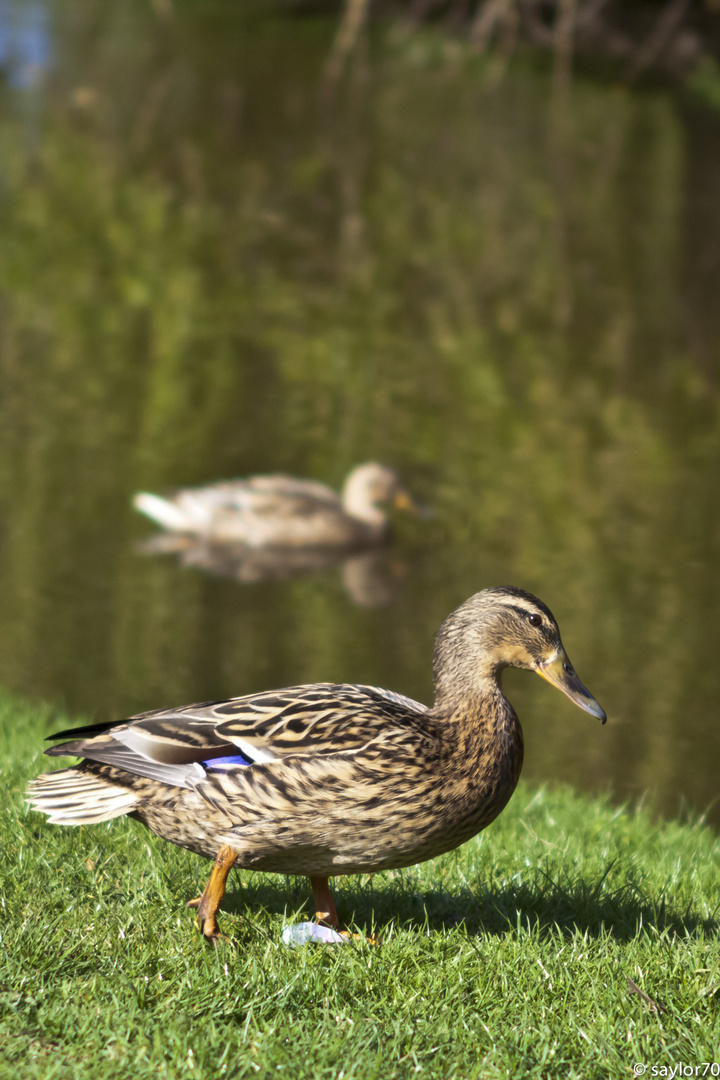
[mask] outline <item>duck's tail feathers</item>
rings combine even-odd
[[[37,810],[48,815],[49,823],[68,825],[94,824],[127,814],[135,808],[139,801],[136,793],[111,783],[102,777],[74,768],[70,768],[40,775],[29,783],[26,793],[26,800]]]
[[[192,528],[187,515],[171,501],[160,496],[144,492],[140,492],[133,497],[133,505],[138,510],[166,529],[177,532],[187,531]]]

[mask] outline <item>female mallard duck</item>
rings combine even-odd
[[[386,537],[388,530],[387,516],[378,504],[389,501],[400,509],[411,509],[413,504],[394,470],[374,462],[355,467],[347,478],[340,495],[324,484],[281,475],[258,476],[243,480],[222,482],[204,487],[179,490],[167,498],[141,492],[133,498],[135,507],[168,530],[208,538],[215,542],[243,544],[250,547],[277,546],[281,547],[312,546],[350,547],[378,543]]]
[[[516,785],[524,756],[521,726],[499,683],[503,667],[532,669],[565,693],[580,707],[605,722],[605,713],[576,675],[563,648],[557,623],[548,608],[530,593],[504,586],[477,593],[446,618],[436,638],[434,661],[435,702],[431,708],[396,693],[363,685],[313,684],[169,710],[146,713],[119,724],[99,724],[59,733],[51,738],[74,738],[45,752],[51,755],[83,757],[79,766],[41,775],[29,784],[28,800],[57,824],[90,824],[126,814],[143,822],[159,836],[216,861],[203,895],[189,904],[198,908],[197,924],[208,941],[218,939],[217,913],[231,866],[311,877],[317,918],[337,927],[338,919],[328,885],[328,876],[370,872],[416,864],[459,846],[489,824],[506,805]]]

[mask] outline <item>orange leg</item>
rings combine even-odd
[[[310,877],[314,898],[317,921],[336,929],[339,925],[339,920],[329,886],[328,877]]]
[[[227,845],[223,845],[216,856],[210,878],[201,896],[188,902],[187,907],[197,908],[196,927],[201,930],[206,941],[216,944],[221,937],[216,916],[224,895],[228,873],[240,854]]]

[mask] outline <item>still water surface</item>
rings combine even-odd
[[[577,79],[567,100],[552,100],[552,79],[519,63],[499,82],[479,62],[424,36],[378,43],[333,100],[321,102],[317,89],[333,26],[310,17],[252,18],[236,3],[4,3],[0,7],[0,281],[0,684],[94,719],[312,680],[365,681],[430,701],[432,636],[449,610],[483,586],[509,582],[533,590],[555,610],[570,658],[610,716],[605,729],[528,673],[508,673],[506,686],[525,726],[526,777],[634,798],[649,789],[663,813],[706,809],[717,796],[720,761],[718,556],[720,547],[720,288],[720,118],[664,91],[634,93]],[[395,544],[374,565],[320,569],[281,580],[238,582],[231,562],[209,567],[143,551],[154,529],[130,509],[133,492],[281,470],[338,484],[355,463],[373,459],[392,464],[432,517],[396,519]]]

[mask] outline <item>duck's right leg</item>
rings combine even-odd
[[[216,945],[221,937],[216,916],[224,895],[228,873],[240,854],[228,845],[223,845],[216,856],[210,878],[201,896],[188,902],[187,906],[191,908],[197,908],[196,926],[203,934],[206,941]]]

